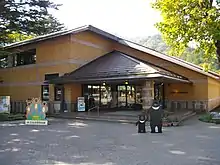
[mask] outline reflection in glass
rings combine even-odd
[[[120,85],[122,86],[118,86],[118,107],[121,107],[126,106],[126,86],[124,85]]]
[[[142,102],[142,90],[141,86],[136,86],[136,102],[137,104],[141,104]]]
[[[92,86],[92,97],[94,98],[95,104],[95,105],[99,105],[100,101],[100,95],[99,86]]]
[[[134,86],[132,86],[128,85],[127,88],[127,102],[128,106],[133,106],[131,105],[135,104],[135,90]]]
[[[111,91],[111,87],[107,86],[101,86],[101,106],[108,106],[109,107],[111,103],[112,99]]]

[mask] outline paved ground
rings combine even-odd
[[[15,124],[0,123],[0,164],[3,165],[85,165],[169,165],[220,165],[220,125],[208,124],[193,120],[187,122],[185,126],[165,129],[163,134],[137,134],[136,127],[130,124],[109,123],[85,121],[59,120],[51,121],[51,125],[45,126],[27,126]]]

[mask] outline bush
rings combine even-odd
[[[13,116],[13,114],[9,116],[9,120],[21,120],[25,119],[25,116],[22,114],[14,114]]]
[[[9,118],[9,114],[7,113],[0,113],[0,121],[7,121]]]
[[[0,113],[0,121],[10,121],[17,120],[21,120],[25,119],[25,116],[22,114],[12,114],[4,113]]]
[[[217,124],[220,124],[220,119],[217,119],[213,121]]]
[[[212,123],[213,122],[212,117],[213,116],[209,113],[207,113],[199,117],[199,120],[205,122]]]
[[[205,122],[211,123],[220,124],[220,119],[215,118],[217,119],[213,119],[214,116],[212,115],[214,114],[208,113],[205,114],[199,117],[199,120]]]

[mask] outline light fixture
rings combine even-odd
[[[105,86],[106,84],[104,81],[102,85]]]
[[[127,79],[125,82],[126,86],[128,83]]]

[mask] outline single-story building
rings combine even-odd
[[[135,43],[116,36],[95,27],[90,25],[54,33],[11,44],[4,48],[10,52],[10,55],[0,57],[0,95],[7,96],[11,96],[12,102],[23,101],[35,97],[40,97],[44,100],[56,103],[64,102],[68,105],[67,109],[73,111],[78,97],[84,97],[87,110],[89,106],[88,98],[92,97],[96,105],[102,108],[130,108],[140,104],[143,109],[149,108],[153,99],[159,100],[164,108],[169,109],[183,109],[204,110],[209,111],[220,105],[220,78],[218,74],[210,71],[206,72],[200,67],[176,57],[169,56]]]

